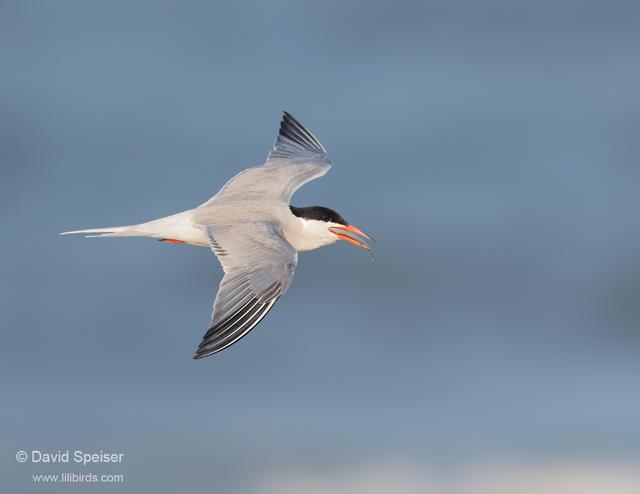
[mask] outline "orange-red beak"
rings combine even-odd
[[[340,226],[331,227],[328,229],[340,239],[348,242],[367,250],[374,259],[375,259],[374,253],[369,245],[359,238],[357,236],[361,237],[372,242],[376,242],[374,239],[353,225]]]

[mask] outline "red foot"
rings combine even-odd
[[[185,242],[180,240],[172,239],[161,239],[162,242],[171,243],[180,244],[184,244]]]

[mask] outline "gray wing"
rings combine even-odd
[[[291,197],[296,190],[306,183],[325,174],[331,168],[332,162],[320,142],[298,121],[289,112],[284,112],[278,136],[273,148],[269,154],[265,164],[245,170],[229,180],[217,194],[203,205],[203,207],[218,199],[238,195],[268,198],[289,203]]]
[[[223,350],[239,340],[255,327],[266,315],[280,296],[286,292],[292,280],[297,262],[297,252],[285,239],[279,226],[273,222],[250,222],[226,227],[205,229],[211,248],[218,258],[225,273],[216,297],[210,326],[196,352],[195,358],[202,358]]]

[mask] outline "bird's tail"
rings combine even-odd
[[[61,235],[78,234],[92,234],[90,235],[85,235],[86,238],[103,237],[113,237],[136,236],[146,236],[147,234],[135,228],[139,225],[127,225],[129,226],[124,226],[100,228],[85,229],[79,230],[62,232]]]
[[[123,226],[87,229],[62,232],[61,235],[76,234],[85,234],[86,237],[149,237],[164,240],[179,240],[200,245],[208,245],[208,241],[203,235],[200,229],[193,226],[191,219],[192,211],[189,210],[179,213],[154,220],[144,223]]]

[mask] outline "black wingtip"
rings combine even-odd
[[[205,358],[214,354],[218,352],[216,351],[211,351],[211,349],[203,350],[204,344],[204,340],[200,344],[193,357],[194,360],[199,360]]]
[[[200,344],[193,357],[194,360],[199,360],[213,355],[219,351],[220,350],[213,350],[210,348],[206,350],[203,349],[204,343],[203,345],[204,342]]]
[[[302,152],[311,152],[315,154],[326,154],[326,151],[317,139],[310,131],[306,129],[302,123],[298,120],[288,111],[283,111],[283,115],[281,121],[277,139],[271,152],[268,159],[281,158],[290,158],[294,157]]]
[[[302,129],[310,134],[310,133],[298,119],[289,112],[285,110],[283,113],[280,126],[282,131],[283,128],[296,127]]]
[[[290,121],[294,122],[299,125],[302,126],[302,125],[291,113],[286,110],[284,110],[282,116],[282,121]]]

